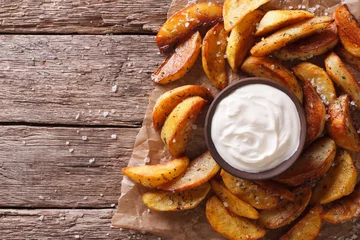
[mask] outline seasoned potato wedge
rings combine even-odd
[[[289,43],[307,37],[311,35],[319,32],[326,28],[332,21],[332,17],[323,16],[321,17],[315,17],[311,19],[303,21],[297,24],[289,26],[276,32],[258,43],[250,50],[251,54],[255,56],[260,57],[265,56],[285,46]]]
[[[325,127],[326,108],[320,97],[309,80],[299,78],[303,81],[304,101],[304,105],[307,124],[307,134],[305,142],[305,146],[307,146],[311,143],[321,135]]]
[[[201,49],[201,41],[202,41],[200,33],[196,31],[190,38],[186,39],[176,47],[176,50],[172,54],[167,57],[163,63],[162,63],[151,77],[154,82],[158,84],[166,84],[177,80],[183,77],[186,73],[190,71],[197,59]]]
[[[357,21],[355,17],[351,14],[346,4],[339,6],[336,10],[334,14],[335,21],[339,29],[339,33],[340,39],[346,50],[354,56],[359,57],[360,57],[360,25]]]
[[[267,12],[261,21],[259,25],[255,34],[257,36],[263,36],[268,35],[268,34],[280,29],[307,19],[313,18],[314,16],[313,14],[307,11],[301,10],[272,10]]]
[[[220,170],[220,166],[217,164],[208,151],[191,161],[189,165],[185,171],[178,177],[172,181],[159,187],[164,190],[173,191],[182,191],[190,189],[198,186],[210,180]]]
[[[349,64],[357,70],[360,71],[360,57],[356,57],[352,55],[340,44],[335,48],[335,51],[345,62]]]
[[[185,210],[192,209],[199,205],[201,202],[207,195],[211,188],[210,183],[206,183],[190,190],[179,192],[171,192],[162,190],[158,190],[154,192],[148,192],[142,195],[142,199],[145,205],[152,210],[159,211],[180,211]]]
[[[226,50],[227,60],[230,66],[234,72],[237,72],[239,67],[240,67],[248,53],[255,41],[254,32],[256,28],[256,25],[261,19],[265,12],[259,10],[255,10],[245,16],[243,20],[232,29],[229,37],[227,46]]]
[[[327,127],[328,133],[334,140],[337,145],[343,148],[354,151],[360,151],[360,134],[357,133],[350,110],[349,102],[350,104],[350,99],[349,95],[341,95],[334,103],[329,106],[328,110],[329,118],[327,122]]]
[[[313,143],[306,149],[292,166],[284,172],[276,177],[275,178],[276,181],[292,186],[297,186],[302,184],[307,181],[316,179],[324,175],[330,168],[332,164],[336,154],[336,145],[333,139],[326,137],[324,137],[317,140]]]
[[[316,91],[322,100],[325,105],[328,105],[334,102],[336,98],[336,93],[335,88],[332,81],[328,75],[325,70],[311,63],[307,62],[303,62],[292,68],[294,72],[295,76],[303,81],[309,81],[316,90]]]
[[[206,3],[205,2],[191,5],[185,8],[178,11],[165,22],[159,30],[156,38],[156,42],[158,46],[161,53],[170,53],[177,44],[185,37],[194,32],[200,27],[206,25],[211,25],[216,23],[222,19],[222,7],[218,5],[211,3]]]
[[[338,42],[339,38],[337,32],[337,28],[335,23],[332,23],[325,29],[321,32],[300,40],[296,42],[286,46],[278,51],[274,52],[274,55],[278,58],[285,61],[298,59],[302,60],[306,60],[312,58],[312,57],[321,55],[327,52],[335,47]]]
[[[296,78],[289,69],[288,69],[278,61],[274,58],[249,56],[244,62],[241,68],[242,71],[252,76],[268,78],[277,82],[283,85],[293,92],[301,103],[303,100],[303,92],[301,87]]]
[[[269,193],[261,187],[253,182],[248,180],[237,178],[231,175],[223,170],[221,170],[221,174],[223,181],[225,185],[234,195],[258,209],[268,209],[276,207],[278,203],[278,198],[275,196]]]
[[[321,217],[325,220],[334,224],[344,222],[350,220],[350,219],[360,217],[360,185],[357,185],[354,191],[349,195],[333,202],[333,203],[326,204],[324,207],[324,211],[322,212]]]
[[[164,143],[168,148],[174,157],[178,157],[183,155],[191,133],[192,126],[196,121],[207,101],[202,98],[198,96],[194,96],[186,99],[177,105],[167,118],[162,128],[161,133],[161,138]]]
[[[242,21],[246,15],[255,10],[262,5],[270,1],[271,0],[225,0],[223,7],[223,11],[224,25],[225,29],[227,32],[231,31],[234,27]]]
[[[351,74],[342,61],[335,53],[331,53],[325,60],[326,71],[334,82],[340,86],[343,91],[351,95],[352,99],[360,109],[360,85],[352,74]]]
[[[295,200],[293,201],[281,200],[278,206],[274,208],[266,210],[261,211],[258,221],[261,225],[265,227],[270,229],[274,229],[279,228],[288,224],[295,220],[305,209],[309,202],[311,197],[311,190],[310,186],[305,185],[294,189]]]
[[[316,238],[319,234],[321,227],[322,220],[320,216],[322,209],[321,205],[317,205],[311,209],[309,213],[292,227],[290,231],[280,238],[280,240],[315,240]]]
[[[259,217],[259,213],[249,204],[243,201],[237,197],[227,189],[224,185],[214,179],[210,182],[213,191],[224,204],[226,203],[226,208],[231,212],[241,217],[244,217],[252,219],[256,219]]]
[[[228,82],[226,71],[225,53],[227,44],[227,33],[224,28],[224,24],[222,22],[217,24],[207,32],[203,40],[202,49],[202,64],[204,71],[209,79],[218,89],[222,89],[227,86]]]
[[[170,181],[178,176],[184,172],[189,164],[189,158],[185,157],[175,159],[163,164],[149,165],[130,167],[122,168],[122,173],[134,181],[140,184],[145,187],[154,188],[160,185]]]
[[[355,187],[357,178],[357,172],[352,159],[349,153],[345,150],[339,150],[336,155],[334,163],[336,164],[328,171],[326,175],[322,177],[316,185],[313,190],[312,203],[316,203],[325,204],[341,198],[341,197],[346,196],[352,193]]]
[[[259,185],[265,190],[269,193],[274,195],[280,198],[281,199],[289,200],[290,201],[294,201],[295,195],[289,190],[284,186],[274,181],[270,180],[263,180],[261,181],[255,181],[255,183]]]
[[[239,240],[253,240],[258,239],[264,236],[266,232],[261,228],[250,222],[247,219],[229,214],[223,203],[215,195],[207,201],[206,206],[206,216],[209,222],[213,229],[228,239]]]
[[[153,118],[153,126],[156,131],[160,131],[167,117],[178,104],[187,98],[195,96],[199,96],[211,102],[213,99],[211,92],[206,88],[201,86],[195,85],[186,85],[171,90],[166,92],[160,96],[155,105],[153,109],[152,120]]]

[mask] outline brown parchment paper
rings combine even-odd
[[[207,240],[224,239],[212,229],[207,221],[205,214],[204,202],[195,209],[182,212],[161,212],[149,211],[142,201],[141,196],[146,190],[133,182],[125,176],[122,181],[121,195],[118,201],[118,208],[112,220],[112,226],[122,228],[128,228],[141,231],[150,232],[166,238],[177,240]],[[153,129],[151,117],[154,104],[160,95],[164,92],[173,88],[187,84],[193,84],[206,86],[215,96],[218,92],[209,81],[202,69],[201,60],[198,60],[191,72],[182,79],[167,86],[156,86],[149,98],[149,104],[146,110],[142,128],[140,130],[135,142],[133,153],[129,162],[129,166],[145,165],[145,160],[150,159],[150,164],[154,164],[167,161],[171,159],[171,155],[162,142],[158,133]],[[276,1],[272,0],[264,7],[268,9],[299,9],[304,5],[306,10],[310,8],[317,15],[321,15],[327,12],[330,16],[340,3],[347,3],[353,14],[360,20],[360,0],[284,0]],[[319,239],[342,239],[354,237],[355,234],[360,235],[360,220],[356,219],[345,223],[333,225],[324,222]],[[189,157],[193,158],[207,150],[203,134],[203,125],[206,113],[206,109],[197,122],[197,127],[191,140],[186,151]],[[169,9],[168,16],[190,4],[203,1],[185,0],[173,0]],[[265,239],[279,239],[279,236],[287,229],[282,229],[274,231],[268,231]],[[228,68],[228,74],[230,83],[246,76],[235,74]],[[360,153],[354,153],[352,154],[357,165],[358,171],[360,168]],[[353,72],[357,75],[357,80],[360,81],[360,72]],[[211,0],[213,3],[222,4],[223,0],[219,1]]]

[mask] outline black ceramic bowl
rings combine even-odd
[[[299,157],[304,147],[307,129],[306,124],[306,119],[303,107],[299,100],[292,92],[285,87],[278,83],[274,81],[264,78],[252,77],[254,78],[249,78],[243,79],[232,84],[220,92],[216,97],[212,103],[207,114],[205,124],[205,138],[207,146],[212,156],[217,163],[227,172],[234,176],[245,179],[254,180],[268,179],[276,176],[280,174],[290,167]],[[252,173],[241,171],[233,167],[226,162],[220,155],[217,151],[215,146],[212,140],[211,132],[211,128],[213,116],[215,112],[220,101],[224,98],[237,89],[250,84],[264,84],[278,89],[288,95],[295,105],[299,114],[301,129],[299,146],[295,153],[287,160],[282,163],[276,167],[272,169],[262,172],[256,173]]]

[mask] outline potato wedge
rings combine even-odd
[[[234,216],[228,213],[222,202],[215,196],[213,196],[207,201],[206,206],[206,216],[209,222],[213,229],[228,239],[239,240],[251,240],[258,239],[262,237],[266,234],[266,231],[252,223],[246,219],[241,217]]]
[[[281,199],[285,199],[290,201],[294,201],[295,195],[289,190],[284,186],[272,180],[264,180],[260,181],[255,181],[255,183],[262,187],[265,191],[278,197]]]
[[[355,127],[353,119],[350,110],[349,102],[350,104],[350,99],[349,95],[341,95],[334,103],[329,106],[328,110],[329,118],[327,122],[327,127],[328,133],[334,140],[337,145],[343,148],[353,151],[360,151],[360,135],[357,131]]]
[[[355,190],[351,194],[333,202],[325,205],[324,210],[321,215],[322,219],[335,224],[344,222],[354,218],[360,217],[360,185],[356,185]]]
[[[199,96],[210,102],[214,99],[210,91],[206,88],[201,86],[195,85],[186,85],[171,90],[166,92],[160,96],[155,105],[153,109],[152,117],[153,121],[153,126],[156,131],[160,131],[167,117],[178,104],[187,98],[195,96]]]
[[[255,56],[260,57],[265,56],[285,46],[289,43],[304,38],[321,31],[333,22],[332,17],[322,16],[320,17],[315,17],[311,19],[304,21],[294,25],[289,26],[276,32],[258,43],[250,50],[251,54]]]
[[[207,101],[202,98],[198,96],[194,96],[186,99],[177,105],[167,118],[162,128],[161,133],[161,138],[164,143],[168,148],[174,157],[178,157],[183,155],[191,133],[192,126],[196,121]]]
[[[224,25],[225,29],[227,32],[231,31],[234,27],[242,21],[246,15],[252,12],[262,5],[270,1],[271,0],[225,0],[223,7],[223,11]]]
[[[124,174],[135,182],[145,187],[154,188],[160,185],[172,180],[184,172],[187,168],[190,162],[189,158],[185,157],[175,159],[163,164],[149,165],[130,167],[122,168],[123,175]]]
[[[358,21],[356,19],[350,12],[346,4],[339,6],[336,10],[334,14],[335,21],[339,29],[339,33],[340,39],[345,48],[348,52],[354,56],[359,57],[360,57],[360,25]]]
[[[234,72],[237,72],[239,68],[248,54],[255,41],[254,32],[256,28],[256,25],[261,19],[264,15],[264,11],[256,10],[245,16],[243,20],[232,29],[229,37],[227,46],[226,51],[227,60],[230,66]]]
[[[211,3],[206,3],[204,2],[191,5],[185,8],[178,11],[165,22],[159,30],[156,38],[156,42],[161,53],[168,53],[172,52],[174,46],[175,46],[185,37],[196,31],[200,27],[206,25],[212,25],[218,23],[222,18],[222,7],[218,5]]]
[[[335,88],[332,81],[328,75],[325,70],[311,63],[307,62],[303,62],[292,68],[294,72],[295,76],[303,81],[309,81],[311,84],[313,86],[325,105],[327,106],[335,101],[336,97],[336,93]]]
[[[305,185],[296,188],[293,192],[295,196],[295,200],[293,201],[281,200],[278,206],[272,209],[264,210],[260,212],[260,216],[258,220],[259,224],[267,228],[272,229],[276,229],[291,223],[293,221],[304,211],[310,200],[311,196],[311,190],[310,186]]]
[[[345,62],[349,64],[357,70],[360,71],[360,57],[356,57],[352,55],[340,44],[335,48],[335,51]]]
[[[339,39],[337,32],[337,28],[335,23],[332,23],[326,28],[321,32],[300,40],[294,43],[288,45],[273,53],[278,58],[285,61],[298,59],[302,60],[306,60],[312,58],[312,57],[321,55],[325,53],[334,48],[337,43],[338,43]]]
[[[220,169],[220,167],[211,156],[209,150],[195,159],[191,161],[189,165],[185,171],[178,177],[172,181],[159,187],[161,189],[171,191],[182,191],[194,188],[208,181],[215,176],[215,175]]]
[[[202,63],[203,69],[210,81],[219,89],[223,89],[228,85],[228,81],[226,71],[225,53],[226,49],[227,41],[227,33],[224,28],[224,24],[222,22],[217,24],[207,32],[203,40],[202,49]]]
[[[324,137],[317,140],[313,143],[306,149],[292,166],[284,172],[276,177],[275,178],[276,181],[292,186],[297,186],[302,184],[307,181],[315,180],[324,175],[330,168],[332,164],[336,154],[336,145],[333,139],[326,137]]]
[[[311,209],[308,214],[304,217],[292,227],[290,231],[280,238],[280,240],[315,240],[316,238],[319,234],[321,227],[322,220],[320,216],[322,209],[321,205],[317,205]]]
[[[152,75],[151,77],[153,81],[158,84],[166,84],[177,80],[183,77],[186,73],[190,71],[197,59],[201,49],[201,41],[202,41],[200,33],[196,32],[187,39],[186,39],[177,46],[175,51],[165,59],[165,60]]]
[[[300,78],[303,84],[304,98],[304,105],[307,124],[307,134],[305,142],[305,146],[308,146],[316,139],[321,135],[325,127],[326,108],[320,97],[312,85],[310,81]]]
[[[275,31],[280,29],[291,25],[314,17],[315,16],[311,13],[307,11],[301,10],[272,10],[267,12],[259,24],[259,25],[255,34],[257,36],[264,36],[269,34]]]
[[[225,185],[234,195],[258,209],[268,209],[276,207],[278,203],[278,198],[275,196],[269,193],[261,187],[253,182],[248,180],[237,178],[231,175],[223,170],[221,170],[221,174],[223,181]]]
[[[343,91],[351,95],[352,99],[360,109],[360,85],[352,74],[351,74],[342,61],[335,53],[331,53],[325,60],[325,62],[326,70],[332,80],[337,84],[338,84]]]
[[[352,193],[355,187],[357,178],[357,172],[350,154],[345,150],[342,149],[337,152],[334,162],[336,164],[328,171],[326,175],[322,177],[316,185],[313,190],[313,195],[311,201],[312,203],[316,203],[325,204],[341,198],[341,197],[346,196]]]
[[[224,203],[226,208],[231,212],[237,215],[237,216],[244,217],[252,219],[256,219],[259,217],[259,213],[249,204],[243,201],[237,197],[226,188],[225,186],[214,179],[210,181],[212,189],[219,199]]]
[[[297,97],[302,104],[303,98],[303,92],[301,87],[296,78],[289,69],[288,69],[278,61],[274,58],[249,56],[244,62],[241,68],[242,71],[252,76],[268,78],[277,82],[283,85],[293,92]]]
[[[142,195],[142,199],[144,203],[149,209],[157,211],[180,211],[192,209],[199,205],[201,202],[207,195],[211,188],[210,183],[205,183],[205,184],[189,190],[181,192],[171,192],[162,190],[158,190],[154,192],[148,192]]]

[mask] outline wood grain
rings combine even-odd
[[[107,125],[126,126],[139,126],[143,119],[145,108],[148,102],[148,97],[154,86],[151,80],[150,76],[156,67],[165,57],[158,55],[158,50],[153,36],[113,35],[108,36],[84,35],[64,35],[59,36],[51,35],[0,35],[0,49],[1,53],[0,62],[0,122],[25,122],[45,124]],[[117,92],[112,92],[112,86],[117,86]],[[107,111],[109,115],[105,117]]]
[[[87,34],[126,33],[155,33],[166,19],[166,13],[172,0],[159,0],[155,1],[147,0],[135,0],[131,1],[121,0],[87,0],[85,1],[77,0],[2,0],[0,6],[0,33],[45,33],[68,34],[74,33]]]
[[[119,197],[122,177],[121,168],[127,166],[132,151],[133,145],[138,129],[134,128],[109,128],[105,129],[99,128],[60,128],[13,126],[1,126],[0,131],[0,193],[0,207],[41,208],[110,208],[112,204],[116,204]],[[111,134],[116,134],[118,139],[112,139]],[[87,136],[87,141],[82,140],[82,136]],[[93,164],[88,161],[94,159]],[[68,140],[69,145],[65,144]]]

